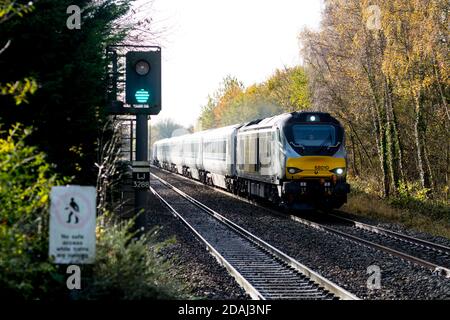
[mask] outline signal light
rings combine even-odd
[[[126,54],[126,89],[125,100],[128,105],[148,105],[148,108],[143,108],[148,110],[147,114],[154,115],[158,114],[161,110],[161,51],[131,51]]]
[[[147,103],[150,97],[150,96],[149,92],[143,89],[139,89],[135,94],[135,97],[138,102],[143,104]]]
[[[148,62],[143,60],[142,60],[138,62],[137,61],[135,69],[136,71],[139,75],[144,76],[149,73],[150,69],[150,66]]]

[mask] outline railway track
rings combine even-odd
[[[281,212],[262,205],[238,196],[230,194],[214,187],[208,186],[231,197],[239,199],[265,209],[271,212],[275,215],[284,217],[288,216],[291,220],[316,229],[333,234],[365,246],[373,248],[416,264],[428,269],[434,274],[450,278],[450,247],[445,246],[406,235],[376,226],[363,223],[343,217],[338,214],[328,214],[341,224],[339,225],[316,220],[318,219],[300,217],[291,213]],[[190,181],[198,182],[179,176]]]
[[[336,299],[357,300],[357,297],[293,259],[218,213],[183,192],[152,173],[150,190],[169,208],[171,212],[185,224],[206,246],[210,252],[229,272],[253,299],[330,300]]]
[[[337,213],[335,214],[330,214],[329,216],[339,221],[349,225],[354,229],[358,231],[362,236],[366,235],[375,241],[380,240],[382,244],[385,243],[390,247],[395,248],[399,248],[406,253],[413,256],[413,258],[421,258],[427,262],[427,267],[431,269],[435,272],[450,278],[450,247],[417,238],[377,226],[367,224],[344,217]]]
[[[409,237],[404,235],[399,236],[389,235],[389,236],[377,232],[378,227],[367,225],[364,229],[360,228],[363,232],[368,232],[372,233],[372,240],[362,234],[357,235],[353,232],[342,230],[335,226],[331,227],[325,223],[299,217],[295,215],[289,215],[290,219],[316,229],[324,231],[335,235],[378,250],[383,251],[389,254],[403,259],[426,268],[433,272],[434,274],[444,276],[450,279],[450,269],[435,262],[433,258],[436,252],[430,247],[426,248],[419,244],[422,240],[410,237],[412,239],[407,242],[402,237]],[[373,236],[378,237],[381,235],[389,239],[390,244],[385,241],[379,241],[377,239],[373,239]],[[415,256],[408,252],[408,248],[405,248],[405,243],[409,248],[413,247],[416,251]],[[438,256],[442,257],[446,256],[446,252],[440,252]],[[359,226],[361,226],[360,222],[353,221]],[[433,251],[433,255],[430,256],[430,251]],[[419,253],[422,257],[418,257]],[[398,247],[400,243],[401,248]],[[368,230],[370,227],[371,231]],[[395,241],[396,245],[393,244]]]

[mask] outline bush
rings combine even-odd
[[[351,186],[351,194],[368,194],[375,195],[381,198],[382,191],[382,187],[379,181],[373,176],[355,176],[349,175],[347,178]]]
[[[418,183],[401,183],[401,184],[398,190],[398,194],[390,199],[390,203],[396,207],[408,209],[412,212],[420,213],[427,216],[437,219],[450,219],[450,208],[449,204],[441,200],[435,200],[429,199],[428,194],[429,196],[431,190],[426,188],[421,188]]]
[[[51,165],[47,163],[45,155],[34,148],[26,145],[25,140],[32,131],[17,125],[7,132],[0,132],[0,298],[37,299],[53,300],[58,299],[136,299],[185,297],[182,287],[173,282],[168,276],[169,262],[164,262],[158,255],[158,249],[165,244],[158,244],[153,237],[148,235],[136,240],[130,229],[132,222],[121,223],[102,217],[98,219],[100,223],[97,229],[97,259],[95,264],[82,266],[81,278],[83,287],[78,291],[69,291],[66,286],[66,265],[53,265],[48,258],[48,240],[49,196],[52,186],[67,183],[70,179],[59,179],[52,171]]]
[[[155,240],[156,229],[135,240],[135,234],[130,231],[133,226],[133,221],[123,222],[115,222],[108,218],[101,217],[99,226],[97,228],[97,250],[96,263],[91,266],[86,266],[83,278],[85,288],[76,294],[78,299],[123,299],[127,300],[146,299],[166,299],[187,298],[183,287],[170,278],[169,273],[171,266],[169,261],[164,261],[162,257],[158,254],[159,250],[171,242],[159,243]]]
[[[48,223],[48,196],[52,186],[57,183],[57,177],[51,173],[51,167],[45,160],[45,155],[39,152],[33,147],[27,146],[24,141],[31,133],[31,129],[25,129],[17,125],[7,132],[0,132],[0,287],[4,294],[26,298],[34,298],[45,294],[48,289],[54,284],[51,275],[55,268],[47,259]]]

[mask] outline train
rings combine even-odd
[[[274,204],[291,208],[316,208],[329,210],[339,208],[347,202],[347,196],[350,191],[350,186],[347,182],[347,154],[345,146],[345,131],[339,121],[328,113],[316,112],[293,112],[216,129],[212,129],[157,141],[153,144],[151,160],[154,166],[197,180],[205,184],[221,188],[233,194],[252,199],[264,199]]]

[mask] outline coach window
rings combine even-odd
[[[259,151],[260,155],[259,159],[261,167],[267,167],[271,162],[271,142],[270,140],[271,134],[266,132],[267,133],[261,133],[259,139]]]
[[[240,170],[244,170],[244,163],[245,163],[244,159],[245,141],[244,137],[241,135],[238,136],[237,151],[237,163],[238,167]]]

